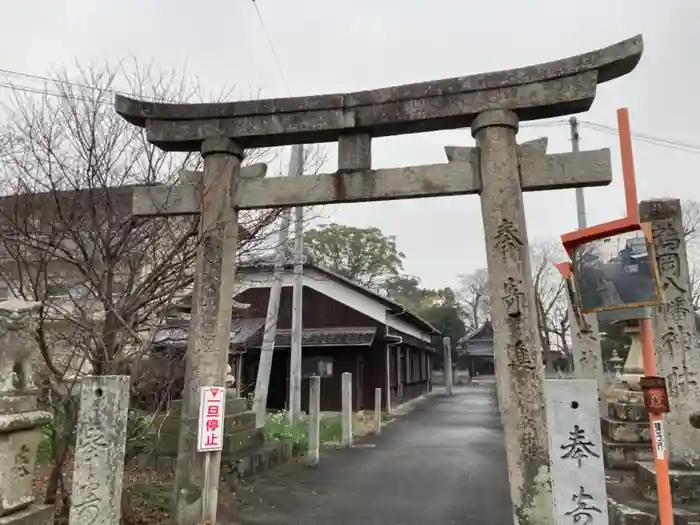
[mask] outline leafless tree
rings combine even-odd
[[[459,287],[457,291],[458,301],[461,305],[466,313],[465,325],[468,331],[473,330],[477,328],[490,317],[490,298],[488,288],[488,270],[483,268],[468,274],[459,275]]]
[[[78,78],[60,72],[40,91],[15,90],[6,106],[6,117],[1,129],[2,197],[0,201],[0,277],[8,294],[42,303],[36,337],[43,360],[42,378],[51,388],[52,407],[61,423],[54,436],[54,468],[47,489],[46,502],[52,504],[61,497],[65,514],[69,495],[63,489],[63,467],[69,457],[77,410],[70,389],[81,370],[97,374],[131,374],[134,398],[147,383],[148,374],[142,373],[156,331],[165,323],[170,303],[189,294],[193,280],[193,263],[200,235],[196,216],[133,220],[130,209],[134,186],[174,182],[181,169],[196,169],[201,163],[200,155],[164,153],[148,143],[143,131],[114,114],[113,95],[119,88],[138,97],[162,101],[195,102],[200,93],[199,86],[182,75],[157,73],[154,68],[120,64],[79,68]],[[239,258],[256,257],[274,247],[279,209],[241,213],[241,228],[245,233],[239,243]],[[250,151],[248,161],[268,160],[274,151]],[[161,382],[158,392],[160,405],[171,395]]]
[[[690,294],[692,307],[695,312],[700,311],[700,244],[696,241],[689,241],[686,247],[690,285]]]
[[[695,240],[700,232],[700,200],[685,199],[681,201],[684,230],[684,234],[687,240]]]
[[[531,260],[539,336],[542,349],[546,356],[551,352],[564,352],[567,356],[570,352],[569,335],[570,321],[568,313],[567,292],[565,282],[554,265],[565,258],[560,242],[547,240],[531,242]]]
[[[568,314],[565,283],[554,265],[565,257],[558,241],[545,240],[530,242],[532,276],[535,293],[535,308],[537,315],[539,340],[545,355],[552,351],[570,352],[570,342],[568,334],[570,325]],[[472,273],[460,276],[460,285],[458,292],[460,303],[466,312],[468,328],[476,328],[490,317],[490,301],[488,289],[488,270],[480,269]]]
[[[686,242],[686,249],[691,290],[691,300],[694,311],[700,310],[700,205],[700,201],[687,199],[681,201],[683,216],[684,234]]]

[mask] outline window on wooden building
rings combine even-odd
[[[307,357],[302,359],[302,378],[308,378],[314,376],[318,376],[322,378],[332,377],[333,373],[333,359],[330,357]]]

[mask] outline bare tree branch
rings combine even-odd
[[[80,373],[132,375],[132,399],[145,399],[143,388],[153,388],[158,408],[170,397],[176,381],[164,377],[156,386],[149,380],[153,371],[144,365],[153,355],[153,336],[167,322],[170,306],[192,292],[195,255],[200,238],[197,217],[163,217],[137,221],[130,216],[134,189],[144,185],[174,183],[181,169],[193,170],[201,166],[200,155],[165,153],[149,144],[143,131],[127,123],[113,111],[113,92],[126,91],[139,97],[163,101],[196,102],[200,91],[197,83],[176,72],[163,73],[148,65],[117,63],[78,67],[77,79],[64,72],[55,74],[42,95],[16,90],[6,105],[6,116],[0,127],[2,173],[0,205],[0,293],[42,302],[36,336],[44,363],[43,383],[51,387],[53,410],[70,419],[62,431],[63,440],[54,455],[55,469],[47,500],[55,501],[61,485],[62,470],[78,412],[72,408],[70,390]],[[276,248],[278,209],[240,213],[241,231],[247,232],[239,241],[239,260],[258,257]],[[259,161],[274,158],[275,151],[258,150],[249,152],[248,160]],[[182,353],[166,357],[175,363],[166,370],[182,365]],[[314,162],[321,163],[318,149],[309,148]]]
[[[488,288],[488,270],[481,268],[469,274],[463,274],[458,277],[460,284],[457,293],[458,299],[467,316],[466,323],[468,330],[473,330],[481,326],[490,316],[490,298]]]

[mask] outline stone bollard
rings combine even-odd
[[[38,410],[37,395],[31,380],[30,355],[37,352],[36,343],[33,334],[36,328],[37,312],[41,303],[14,300],[0,301],[0,316],[2,320],[0,332],[0,523],[30,523],[34,525],[48,525],[53,523],[53,507],[34,504],[33,479],[38,447],[41,439],[40,427],[51,421],[51,414]],[[14,370],[19,370],[16,384],[14,380]]]
[[[352,416],[353,418],[352,405],[352,374],[347,372],[342,374],[342,386],[341,390],[342,396],[342,417],[341,415],[342,439],[341,444],[346,447],[351,447],[353,443]]]
[[[312,376],[309,382],[310,386],[309,399],[308,441],[308,462],[309,466],[318,466],[320,449],[320,408],[321,378],[318,376]]]
[[[447,396],[453,396],[453,391],[454,375],[453,371],[451,353],[451,341],[449,337],[443,337],[444,361],[445,392]]]
[[[119,525],[121,521],[121,505],[130,385],[130,376],[95,376],[82,378],[80,392],[80,414],[77,431],[71,506],[69,521],[69,525],[90,525],[98,522],[102,525]]]
[[[374,431],[375,435],[379,435],[381,432],[382,420],[381,422],[382,402],[382,388],[375,388],[375,400],[374,423]]]

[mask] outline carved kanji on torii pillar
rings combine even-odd
[[[522,524],[552,524],[551,492],[548,469],[548,438],[544,410],[542,361],[537,338],[534,302],[522,192],[605,185],[612,181],[609,150],[546,155],[546,139],[518,145],[515,140],[519,122],[585,112],[593,102],[598,84],[621,77],[634,69],[642,56],[642,38],[638,36],[598,51],[530,67],[354,93],[212,104],[162,104],[116,97],[116,111],[131,123],[146,128],[148,141],[167,151],[201,151],[205,160],[204,174],[188,173],[177,186],[144,188],[135,198],[134,215],[201,214],[204,237],[198,267],[188,358],[183,416],[177,472],[177,522],[182,525],[196,523],[201,509],[202,469],[193,440],[199,386],[223,383],[230,305],[233,288],[237,210],[471,194],[481,195],[490,279],[499,394],[505,432],[515,523]],[[470,127],[478,145],[473,148],[447,148],[448,163],[378,170],[371,169],[371,138],[376,137]],[[263,178],[259,172],[246,175],[239,168],[244,149],[332,141],[339,142],[339,170],[335,173],[287,178]]]

